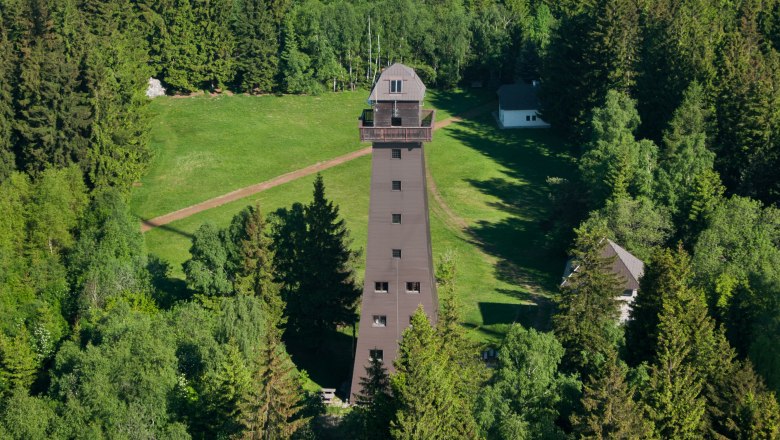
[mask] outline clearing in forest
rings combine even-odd
[[[450,248],[458,254],[460,262],[457,288],[465,324],[474,338],[498,342],[512,321],[543,328],[548,325],[549,295],[554,291],[562,269],[562,257],[546,251],[541,226],[547,218],[548,195],[545,182],[546,176],[569,176],[572,164],[561,140],[548,130],[498,130],[490,113],[456,122],[438,130],[433,142],[426,146],[428,167],[439,193],[430,199],[434,259]],[[269,97],[275,104],[252,103],[267,97],[222,97],[155,101],[156,111],[153,147],[157,150],[153,171],[134,192],[132,204],[137,216],[148,219],[289,172],[295,164],[300,168],[362,148],[357,139],[356,118],[364,104],[365,93],[347,93],[308,97]],[[223,163],[245,162],[235,174],[241,178],[227,180],[224,168],[203,166],[200,172],[185,176],[176,169],[177,157],[190,155],[190,147],[205,153],[209,142],[198,143],[160,131],[203,118],[228,121],[236,113],[235,124],[252,120],[245,116],[258,108],[283,113],[295,106],[298,117],[311,120],[320,117],[322,109],[332,107],[339,116],[327,124],[317,124],[321,132],[309,133],[304,152],[277,142],[273,130],[256,128],[267,134],[264,148],[249,152],[248,146],[232,147],[237,132],[246,137],[253,128],[210,125],[229,134],[212,133],[207,136]],[[190,235],[205,221],[224,228],[235,213],[248,204],[259,203],[265,213],[299,202],[307,203],[311,198],[312,174],[146,232],[147,250],[172,264],[170,286],[183,286],[181,264],[189,258]],[[370,157],[364,156],[323,171],[327,196],[339,205],[357,248],[365,248],[369,191]],[[436,108],[439,121],[493,100],[489,94],[449,93],[430,93],[425,106]],[[333,386],[351,368],[350,359],[325,371],[317,371],[316,359],[296,359],[296,363],[309,371],[314,382]],[[351,342],[345,333],[331,339],[328,351],[349,353]],[[280,114],[266,119],[283,120],[292,115]],[[151,200],[156,187],[161,191],[160,199]],[[176,107],[181,105],[185,108],[183,116]],[[190,100],[212,102],[189,104]],[[324,148],[329,155],[319,155]]]

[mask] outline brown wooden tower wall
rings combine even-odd
[[[364,111],[360,121],[361,140],[373,142],[368,233],[365,277],[358,337],[350,394],[351,398],[360,391],[360,380],[364,375],[371,356],[381,354],[383,362],[389,373],[393,371],[402,332],[409,326],[410,318],[421,303],[432,322],[436,323],[438,304],[433,269],[426,185],[423,142],[430,140],[435,113],[421,109],[425,88],[412,69],[396,63],[382,73],[371,96],[372,109]],[[394,80],[402,81],[401,92],[388,93],[398,88],[389,83]]]

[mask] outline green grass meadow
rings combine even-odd
[[[541,224],[547,219],[545,179],[549,176],[568,176],[573,166],[561,140],[548,130],[498,130],[492,116],[488,114],[437,130],[433,142],[426,146],[427,164],[447,205],[469,225],[466,231],[459,230],[431,196],[431,229],[434,258],[451,249],[459,257],[457,290],[465,325],[474,339],[488,343],[498,343],[512,322],[546,329],[549,323],[549,300],[562,271],[563,257],[546,252]],[[307,97],[231,97],[176,99],[166,98],[152,103],[156,114],[152,136],[155,160],[142,186],[134,190],[131,207],[140,218],[153,217],[360,148],[355,122],[367,94],[359,92]],[[181,264],[189,258],[190,235],[205,221],[224,228],[238,211],[248,205],[259,204],[265,213],[299,202],[307,203],[311,198],[313,175],[148,231],[145,235],[148,251],[172,264],[171,283],[183,284]],[[322,172],[328,197],[338,204],[349,228],[355,249],[365,249],[369,197],[370,157],[362,157]],[[335,355],[327,367],[322,368],[322,357],[293,352],[297,364],[308,370],[313,381],[322,386],[335,386],[349,376],[351,339],[345,332],[332,337],[327,351],[346,355]],[[438,109],[438,121],[493,100],[493,94],[482,90],[474,92],[430,92],[426,102]],[[294,118],[309,122],[291,128],[282,122]],[[363,277],[363,265],[357,268],[359,278]]]

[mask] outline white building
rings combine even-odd
[[[538,113],[541,106],[537,94],[538,84],[535,80],[533,84],[521,83],[504,85],[499,88],[497,92],[499,99],[498,121],[501,128],[513,128],[517,127],[540,128],[546,128],[551,126],[541,118]]]

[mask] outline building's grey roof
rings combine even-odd
[[[612,241],[608,239],[608,243],[602,251],[602,255],[606,257],[617,256],[613,264],[613,272],[621,276],[625,279],[625,290],[637,290],[639,287],[639,279],[642,277],[644,269],[644,263],[626,250]]]
[[[612,267],[612,271],[624,280],[623,290],[639,290],[639,279],[642,277],[644,269],[644,263],[626,250],[607,238],[607,242],[603,248],[601,254],[602,257],[615,257]],[[566,263],[562,285],[566,284],[566,281],[573,272],[577,271],[578,267],[572,267],[572,261],[570,258]]]
[[[541,107],[536,87],[530,84],[524,83],[503,85],[498,89],[497,94],[499,98],[499,108],[502,110],[539,110]]]
[[[370,95],[369,102],[374,103],[378,101],[415,101],[420,102],[424,99],[426,88],[422,81],[412,68],[399,63],[395,63],[382,71]],[[390,93],[390,80],[403,80],[401,93]]]

